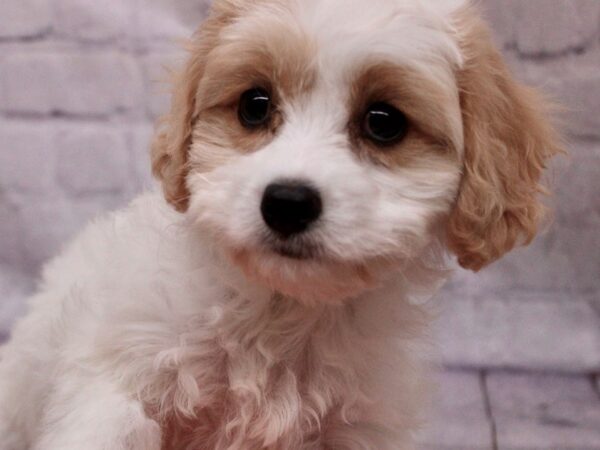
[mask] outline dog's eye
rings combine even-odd
[[[238,114],[240,122],[247,128],[255,128],[265,124],[269,120],[271,109],[271,100],[269,92],[261,88],[254,88],[247,91],[242,94],[239,103]]]
[[[369,139],[380,145],[389,145],[400,141],[406,136],[409,124],[405,115],[400,111],[387,103],[379,102],[371,105],[367,111],[364,120],[363,128],[366,135]]]

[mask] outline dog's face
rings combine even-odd
[[[400,263],[417,257],[434,241],[443,241],[466,267],[478,269],[533,235],[542,209],[536,198],[544,161],[557,151],[555,138],[538,114],[535,97],[513,82],[490,43],[484,27],[460,0],[378,0],[374,2],[330,0],[216,0],[211,16],[192,42],[190,62],[176,81],[173,108],[153,147],[154,171],[163,181],[166,197],[179,210],[187,213],[249,277],[280,292],[306,301],[343,299],[376,283],[380,275]]]

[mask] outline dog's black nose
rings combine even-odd
[[[269,184],[264,192],[261,205],[261,212],[266,225],[282,237],[286,238],[305,231],[309,225],[318,219],[322,211],[322,201],[319,192],[315,189],[305,184],[298,182],[284,182]]]

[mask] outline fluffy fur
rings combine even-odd
[[[291,450],[410,450],[421,421],[419,410],[427,388],[420,368],[428,314],[421,300],[431,297],[446,277],[441,261],[446,248],[457,255],[462,266],[478,270],[534,236],[542,214],[540,178],[546,161],[559,151],[557,138],[543,117],[544,108],[535,95],[514,82],[472,8],[459,0],[216,0],[210,17],[190,43],[190,60],[176,78],[171,111],[160,126],[152,149],[153,171],[162,184],[164,195],[146,194],[126,209],[94,223],[46,267],[39,291],[30,301],[30,313],[16,325],[11,341],[2,348],[0,367],[0,450]],[[260,200],[266,184],[283,179],[304,180],[319,189],[323,198],[323,216],[308,232],[284,242],[271,235],[260,217]],[[411,123],[406,138],[392,148],[377,148],[360,131],[363,111],[373,101],[387,101],[403,111]],[[275,105],[269,126],[255,131],[241,126],[236,113],[239,94],[256,85],[270,89]]]

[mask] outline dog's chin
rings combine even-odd
[[[352,262],[341,261],[328,258],[309,249],[300,249],[282,246],[273,246],[263,249],[252,249],[242,248],[230,249],[229,253],[234,264],[240,268],[249,280],[264,286],[285,296],[291,297],[306,305],[333,304],[340,304],[345,300],[356,296],[367,290],[376,287],[378,280],[377,271],[372,261]]]

